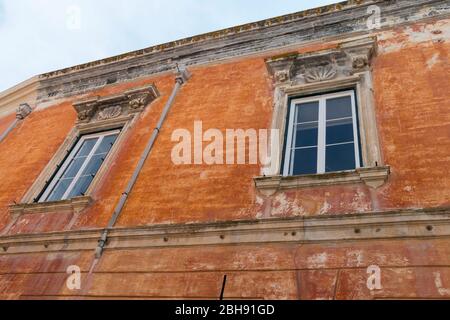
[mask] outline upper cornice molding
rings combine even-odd
[[[210,40],[218,40],[227,37],[244,33],[247,33],[269,27],[273,27],[293,22],[336,12],[339,12],[353,8],[383,2],[383,0],[350,0],[329,5],[271,18],[210,32],[165,43],[134,51],[70,67],[42,74],[40,78],[46,79],[86,69],[95,68],[96,66],[119,62],[141,56],[162,52],[166,50],[188,45],[201,43]]]
[[[46,73],[39,76],[40,88],[39,86],[38,103],[85,93],[112,84],[130,81],[134,79],[175,70],[177,64],[186,66],[204,64],[239,57],[257,54],[264,54],[269,52],[296,46],[302,46],[321,41],[333,41],[371,34],[380,30],[369,31],[367,27],[367,20],[371,14],[367,9],[371,5],[375,4],[381,8],[382,16],[382,29],[388,29],[397,26],[449,15],[450,11],[450,4],[445,0],[351,0],[344,2],[251,23],[183,39],[68,68]]]
[[[39,77],[35,76],[19,84],[0,93],[0,116],[7,114],[12,113],[22,104],[26,103],[33,104],[36,97],[39,84]]]

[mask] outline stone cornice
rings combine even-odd
[[[17,96],[21,96],[29,94],[31,92],[36,89],[39,81],[39,77],[36,76],[20,83],[15,86],[8,89],[4,91],[0,92],[0,102],[1,104],[9,102],[11,100],[16,100]]]
[[[215,40],[243,33],[247,33],[264,28],[277,26],[292,22],[300,21],[307,18],[316,17],[335,12],[339,12],[351,9],[355,7],[367,5],[382,2],[382,0],[361,0],[359,1],[351,0],[338,3],[310,9],[294,13],[258,21],[215,31],[186,38],[142,49],[103,59],[58,70],[40,75],[40,78],[49,78],[83,70],[110,63],[114,63],[125,60],[148,54],[158,53],[168,49],[179,47],[186,45],[197,44],[210,40]]]
[[[38,100],[45,101],[83,93],[108,85],[173,70],[176,64],[187,65],[201,64],[283,48],[336,38],[345,38],[357,35],[370,33],[366,23],[368,17],[367,6],[374,4],[380,5],[383,15],[383,28],[389,28],[398,25],[450,14],[450,6],[446,0],[399,0],[395,1],[353,0],[342,3],[306,11],[223,30],[177,41],[86,64],[49,73],[40,76],[41,84]]]
[[[27,103],[34,104],[34,99],[30,100],[30,96],[34,96],[36,99],[39,82],[38,77],[33,77],[11,88],[0,93],[0,118],[3,114],[7,114],[17,109],[21,103]]]
[[[373,240],[408,239],[419,239],[445,237],[450,237],[450,208],[436,208],[432,209],[417,209],[333,216],[278,218],[262,220],[220,222],[214,223],[160,225],[155,226],[113,229],[110,232],[106,250],[145,248],[192,247],[211,245],[235,245],[289,243],[310,243]],[[42,234],[25,234],[0,237],[0,255],[40,252],[52,252],[94,250],[103,229],[72,231]]]

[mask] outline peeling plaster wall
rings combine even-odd
[[[419,298],[440,299],[450,298],[450,242],[446,240],[396,240],[392,241],[368,241],[364,243],[322,244],[304,246],[292,245],[247,246],[139,250],[107,251],[93,273],[89,274],[93,252],[54,254],[32,254],[25,256],[0,256],[0,299],[48,299],[87,298],[91,299],[116,298],[217,299],[220,294],[223,276],[228,275],[225,297],[231,299],[391,299]],[[67,277],[66,270],[69,265],[77,265],[82,269],[81,290],[69,291],[65,284]],[[367,267],[377,264],[381,269],[381,290],[371,291],[367,288]]]
[[[180,128],[193,129],[194,120],[202,120],[204,129],[251,128],[269,128],[272,120],[273,89],[263,55],[190,68],[194,76],[181,90],[152,153],[148,159],[118,223],[121,227],[170,223],[188,223],[278,217],[351,214],[391,209],[450,206],[450,176],[446,173],[450,167],[449,58],[450,20],[441,20],[401,27],[379,33],[379,52],[373,63],[377,121],[384,160],[393,170],[386,185],[375,191],[361,184],[292,190],[265,197],[256,192],[252,179],[261,172],[259,166],[174,166],[171,161],[171,131]],[[0,297],[16,299],[51,298],[103,298],[108,297],[143,298],[218,298],[223,275],[228,274],[229,284],[224,295],[228,298],[329,299],[415,298],[450,298],[450,244],[448,239],[403,240],[301,245],[221,246],[198,248],[107,251],[92,274],[88,274],[93,262],[93,251],[54,254],[0,255]],[[20,200],[59,147],[75,123],[76,115],[71,104],[82,96],[42,105],[0,144],[0,227],[6,235],[86,229],[105,226],[138,160],[173,86],[173,75],[161,75],[106,87],[83,96],[106,96],[154,82],[162,95],[145,112],[133,128],[105,178],[94,194],[94,204],[79,215],[66,212],[23,216],[13,224],[7,206]],[[83,271],[83,290],[72,292],[65,287],[67,266],[77,264]],[[371,292],[367,289],[367,266],[378,264],[383,270],[383,290]],[[298,50],[302,52],[328,46],[320,44]],[[10,120],[1,118],[0,129]]]
[[[259,218],[357,213],[399,208],[434,207],[450,205],[450,180],[441,174],[443,169],[449,167],[449,114],[446,110],[448,103],[448,62],[449,42],[443,35],[450,24],[448,20],[427,24],[420,24],[379,34],[379,54],[374,60],[373,69],[378,127],[385,163],[391,166],[393,172],[387,184],[375,191],[362,184],[313,188],[281,192],[267,198],[256,192],[252,180],[260,171],[259,166],[210,166],[206,165],[176,166],[171,162],[171,131],[183,127],[193,132],[194,121],[202,120],[204,129],[217,128],[223,132],[227,129],[268,128],[272,120],[273,88],[263,57],[246,59],[191,69],[193,77],[180,93],[166,122],[153,152],[146,164],[118,223],[123,226],[170,223],[218,221]],[[148,108],[132,131],[123,149],[119,153],[104,180],[94,194],[95,203],[78,217],[65,213],[30,217],[26,215],[14,225],[10,233],[64,230],[69,223],[75,228],[100,227],[105,225],[148,139],[173,85],[173,76],[168,75],[107,87],[84,96],[109,95],[146,84],[155,83],[162,96]],[[74,124],[75,116],[71,103],[80,97],[55,105],[37,109],[20,128],[12,132],[1,148],[15,153],[2,152],[0,156],[0,169],[5,173],[0,195],[1,209],[0,221],[4,227],[9,222],[8,203],[18,202],[51,158]],[[429,35],[439,34],[438,38],[417,36],[430,29]],[[20,151],[15,147],[26,141]],[[302,52],[319,48],[302,48]],[[411,37],[421,42],[409,41]]]
[[[380,42],[380,54],[374,63],[374,77],[378,123],[386,163],[392,166],[393,172],[390,183],[384,188],[380,190],[379,199],[381,206],[395,208],[400,207],[441,206],[448,205],[450,200],[448,192],[450,187],[448,175],[443,174],[450,166],[450,114],[448,110],[450,99],[449,93],[450,81],[450,19],[428,24],[418,24],[382,34]]]
[[[16,115],[14,114],[9,114],[9,115],[1,117],[0,118],[0,135],[6,131],[14,121],[16,119]]]

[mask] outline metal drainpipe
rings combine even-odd
[[[19,108],[16,111],[16,118],[12,124],[1,134],[0,139],[0,143],[4,140],[9,133],[15,128],[18,123],[26,118],[32,112],[32,108],[27,104],[21,104]]]
[[[149,155],[158,136],[162,126],[172,106],[176,96],[181,87],[191,76],[188,70],[184,69],[185,70],[178,70],[176,79],[175,80],[176,82],[171,95],[164,108],[158,123],[150,139],[130,180],[124,192],[123,192],[119,202],[115,209],[113,214],[106,228],[103,232],[95,252],[96,259],[100,259],[106,244],[109,231],[113,228],[117,220],[120,215],[129,195],[132,190],[143,167],[145,162]]]

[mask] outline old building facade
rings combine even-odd
[[[171,299],[219,299],[225,274],[224,299],[337,299],[450,298],[450,65],[450,2],[445,0],[350,1],[206,34],[38,76],[0,94],[0,299],[81,299],[128,298]],[[213,151],[214,162],[205,160],[211,140],[207,130],[217,138],[231,129],[257,133],[265,129],[279,134],[270,136],[271,164],[231,161],[240,148]],[[175,132],[191,132],[192,148],[182,162],[174,162]],[[72,272],[80,272],[80,287],[67,285]],[[202,123],[200,143],[195,137],[195,126]]]

